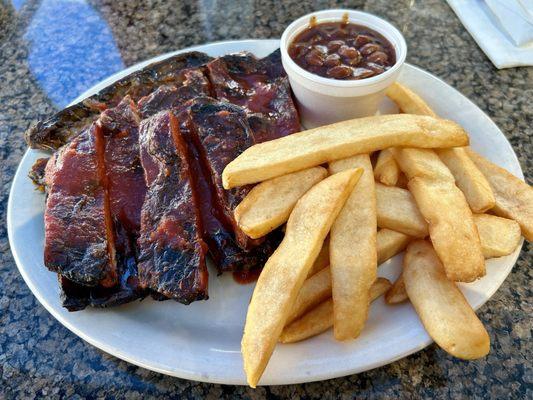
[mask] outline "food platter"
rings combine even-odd
[[[21,274],[36,297],[55,318],[84,340],[106,352],[139,366],[170,375],[193,380],[229,384],[246,384],[239,347],[248,303],[254,285],[236,285],[230,275],[219,277],[211,272],[209,283],[210,299],[185,306],[170,301],[159,303],[150,299],[104,310],[90,309],[71,314],[62,307],[58,295],[59,288],[55,275],[44,268],[42,259],[44,230],[43,223],[44,201],[43,194],[35,190],[27,175],[33,163],[40,155],[39,151],[29,149],[19,166],[11,190],[8,206],[8,230],[11,248]],[[301,343],[278,346],[260,384],[271,385],[287,384],[321,380],[360,372],[384,365],[413,353],[427,346],[431,341],[410,304],[386,306],[382,298],[373,303],[369,319],[359,340],[347,343],[335,342],[331,331]],[[399,80],[421,95],[439,115],[460,123],[470,135],[472,148],[520,178],[523,174],[512,148],[496,125],[477,107],[458,92],[437,78],[416,67],[405,64]],[[511,255],[487,261],[487,275],[474,283],[460,285],[470,304],[477,309],[491,297],[509,274],[520,252],[520,246]],[[279,46],[279,40],[245,40],[209,44],[179,51],[197,50],[215,56],[246,50],[262,58]],[[176,51],[133,66],[103,81],[79,97],[76,102],[96,92],[120,78],[152,62],[180,53]],[[393,279],[397,278],[401,261],[401,254],[388,261],[378,269],[378,275]],[[379,110],[384,113],[395,111],[393,104],[385,100]]]

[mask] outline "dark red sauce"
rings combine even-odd
[[[237,271],[233,272],[233,277],[236,282],[240,284],[248,284],[256,281],[258,278],[261,272],[262,268],[253,268],[249,270]]]
[[[350,23],[345,16],[341,21],[335,22],[316,23],[316,19],[311,18],[309,27],[299,34],[295,38],[289,46],[288,51],[290,57],[301,67],[310,72],[324,77],[342,80],[357,80],[367,78],[381,74],[394,65],[396,61],[396,55],[392,44],[379,33],[367,27]]]

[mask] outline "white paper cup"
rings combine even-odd
[[[377,112],[378,106],[385,93],[386,89],[396,80],[405,61],[407,50],[405,39],[398,29],[388,22],[371,14],[352,10],[336,9],[321,11],[309,14],[298,19],[289,25],[285,30],[282,36],[280,45],[283,65],[287,73],[298,107],[303,125],[307,128],[311,128],[349,119],[373,115]],[[308,71],[297,65],[290,57],[288,53],[288,48],[294,38],[307,27],[312,16],[316,17],[318,23],[340,21],[346,13],[350,22],[368,27],[383,35],[393,46],[396,54],[396,63],[389,69],[383,73],[372,77],[358,80],[338,80],[319,76]]]

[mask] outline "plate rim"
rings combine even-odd
[[[163,374],[189,380],[210,383],[234,385],[247,385],[236,378],[234,381],[221,380],[211,376],[205,376],[199,372],[195,373],[178,367],[173,371],[166,370],[155,365],[143,362],[141,358],[133,358],[123,351],[85,334],[76,324],[65,319],[55,310],[54,306],[45,299],[43,294],[34,286],[27,272],[23,267],[17,248],[13,243],[14,230],[12,218],[14,182],[25,177],[20,167],[34,149],[27,149],[20,161],[10,186],[6,215],[9,246],[19,272],[32,293],[46,310],[60,323],[83,340],[102,351],[134,365]],[[227,45],[244,45],[262,42],[279,43],[279,39],[244,39],[242,40],[226,40],[213,42],[192,46],[162,54],[137,63],[106,78],[89,88],[68,105],[71,105],[82,100],[128,74],[154,62],[160,61],[181,53],[192,51],[209,51],[205,48]],[[263,386],[293,384],[318,381],[346,376],[363,372],[387,365],[417,352],[434,342],[428,335],[416,345],[385,361],[379,360],[361,367],[346,368],[342,373],[325,371],[320,374],[302,377],[296,379],[287,377],[284,382],[270,382],[259,385]],[[513,161],[520,167],[518,177],[524,180],[522,167],[512,146],[501,130],[489,116],[471,100],[442,79],[412,64],[404,63],[407,67],[438,81],[447,86],[476,108],[479,112],[483,114],[487,122],[493,125],[503,136],[507,145],[511,151]],[[500,285],[487,294],[487,299],[475,308],[476,310],[490,300],[494,294],[501,286],[513,269],[522,250],[524,239],[522,238],[512,260],[512,266]]]

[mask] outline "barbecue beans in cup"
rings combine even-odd
[[[383,73],[396,63],[396,55],[394,49],[390,42],[379,33],[367,27],[343,21],[337,22],[327,22],[316,24],[311,23],[306,29],[297,35],[288,48],[289,56],[301,67],[308,71],[323,77],[342,80],[357,80],[371,77]]]

